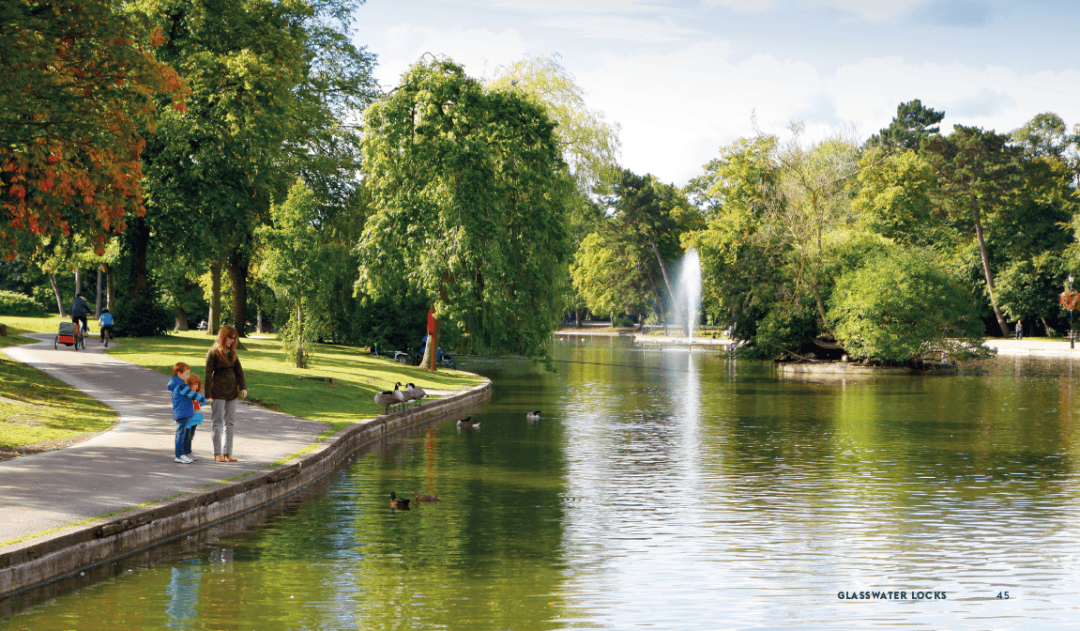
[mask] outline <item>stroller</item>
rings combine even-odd
[[[69,322],[61,322],[58,333],[54,340],[54,349],[58,348],[59,343],[69,346],[74,346],[74,350],[79,350],[80,346],[85,349],[85,333],[77,323]]]

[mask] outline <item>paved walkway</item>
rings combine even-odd
[[[188,466],[173,462],[174,423],[171,414],[171,397],[165,387],[168,376],[104,354],[96,336],[88,340],[86,349],[77,351],[65,345],[54,351],[52,334],[29,334],[41,343],[3,348],[7,354],[81,390],[118,412],[118,424],[111,430],[69,448],[0,461],[0,543],[70,525],[105,514],[194,490],[249,471],[259,470],[310,445],[328,426],[243,403],[237,406],[234,451],[239,463],[214,462],[210,436],[210,408],[205,408],[206,420],[196,431],[192,450],[198,461]]]
[[[1071,348],[1068,340],[1056,341],[1030,340],[1000,339],[986,339],[986,346],[997,349],[1000,355],[1034,355],[1057,356],[1075,356],[1080,357],[1080,341],[1077,342],[1075,349]]]

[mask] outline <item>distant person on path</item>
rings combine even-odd
[[[238,342],[238,333],[232,326],[223,325],[216,340],[206,355],[205,391],[210,400],[212,412],[212,437],[215,459],[219,462],[237,462],[233,455],[233,441],[236,398],[246,398],[247,393],[245,377],[236,350]]]
[[[1019,340],[1023,340],[1023,329],[1022,322],[1018,321],[1016,326],[1015,333],[1015,339]]]
[[[73,323],[81,323],[82,331],[85,335],[88,331],[87,316],[88,306],[84,296],[80,292],[73,301],[70,311],[70,315]]]
[[[101,316],[99,318],[100,338],[103,342],[107,330],[111,338],[112,336],[112,328],[114,324],[114,318],[109,312],[108,308],[103,308]]]
[[[195,413],[193,401],[205,403],[206,399],[187,385],[187,380],[192,377],[189,365],[183,362],[179,362],[174,365],[173,374],[166,385],[172,396],[173,417],[176,424],[174,448],[174,462],[185,464],[191,464],[195,460],[189,456],[191,452],[191,442],[194,431],[194,425],[188,426]]]

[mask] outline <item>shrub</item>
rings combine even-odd
[[[46,315],[45,308],[33,298],[24,294],[11,291],[0,291],[0,315],[17,316],[42,316]]]
[[[895,364],[913,363],[933,352],[951,356],[955,349],[943,353],[940,349],[953,347],[945,341],[947,330],[949,336],[977,339],[982,328],[969,291],[924,251],[893,248],[868,259],[863,266],[845,274],[839,279],[831,299],[829,316],[838,339],[852,358]]]
[[[113,331],[116,337],[146,337],[165,334],[171,327],[171,316],[163,307],[151,301],[139,302],[133,302],[129,300],[122,300],[117,303],[114,308],[110,310],[113,315],[115,322]]]

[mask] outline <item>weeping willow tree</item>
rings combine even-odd
[[[388,97],[366,110],[363,171],[371,194],[371,213],[357,248],[361,261],[357,292],[367,300],[401,299],[417,294],[426,296],[436,313],[436,331],[429,336],[424,365],[434,367],[430,359],[446,326],[458,352],[511,354],[549,361],[548,341],[561,316],[561,285],[569,255],[566,211],[575,186],[561,155],[553,125],[542,107],[510,90],[486,90],[450,60],[428,58],[414,65]]]

